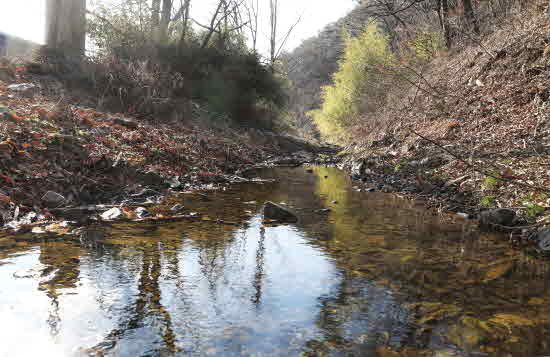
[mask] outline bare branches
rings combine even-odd
[[[470,163],[465,159],[458,154],[450,150],[436,141],[428,138],[420,134],[411,128],[407,128],[410,132],[427,141],[454,157],[463,163],[468,167],[476,172],[480,173],[488,177],[495,178],[493,179],[509,182],[517,185],[523,187],[535,190],[541,192],[550,192],[549,188],[533,185],[510,178],[502,176],[497,176],[486,171],[478,168]]]
[[[258,0],[250,0],[250,6],[246,3],[243,4],[247,13],[248,20],[249,26],[248,26],[250,33],[252,44],[252,49],[255,54],[257,50],[258,27],[259,9]]]
[[[274,66],[276,61],[280,55],[282,50],[286,44],[294,28],[298,25],[301,20],[301,15],[297,20],[288,30],[281,41],[278,44],[277,33],[278,29],[278,25],[279,5],[278,0],[270,0],[270,49],[270,62],[272,71],[274,71]]]

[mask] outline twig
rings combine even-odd
[[[471,169],[488,177],[491,177],[497,180],[505,181],[513,183],[518,185],[524,187],[537,190],[544,192],[550,192],[550,189],[525,183],[512,179],[505,177],[498,177],[494,175],[483,170],[479,169],[475,166],[471,164],[457,154],[451,151],[435,141],[424,136],[418,133],[411,128],[408,128],[409,131],[423,139],[433,144],[446,152],[465,164]]]

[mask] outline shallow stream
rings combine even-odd
[[[504,236],[480,234],[471,222],[450,216],[436,217],[416,203],[385,194],[357,192],[345,173],[333,168],[315,167],[311,173],[304,168],[279,168],[262,170],[257,175],[273,183],[235,185],[228,189],[203,194],[182,193],[171,199],[203,217],[199,220],[152,224],[121,223],[93,225],[78,237],[37,240],[29,235],[0,237],[0,357],[55,356],[257,356],[550,356],[550,266],[512,248]],[[299,216],[298,224],[262,225],[261,207],[268,200],[289,205]]]

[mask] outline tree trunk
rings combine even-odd
[[[160,23],[160,8],[161,0],[152,0],[151,20],[151,24],[154,31],[157,29]]]
[[[463,0],[464,14],[465,20],[467,24],[469,31],[470,27],[477,35],[479,33],[479,29],[475,16],[471,0]]]
[[[181,35],[178,48],[179,52],[181,53],[185,45],[187,34],[189,23],[189,16],[190,4],[191,0],[185,0],[183,12],[182,25],[183,26]]]
[[[440,15],[440,23],[442,30],[446,48],[449,49],[452,47],[452,40],[451,38],[449,25],[448,18],[449,9],[448,4],[448,0],[440,0],[439,17]]]
[[[172,11],[172,7],[173,5],[172,0],[163,0],[162,10],[160,22],[159,33],[159,38],[161,42],[163,42],[167,41],[168,29],[169,24],[171,19]]]
[[[66,54],[73,56],[79,56],[84,55],[85,49],[86,17],[85,19],[86,5],[86,0],[47,0],[46,15],[46,46],[49,48],[59,50]]]

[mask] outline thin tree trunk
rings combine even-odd
[[[178,48],[179,52],[181,53],[185,44],[186,40],[189,22],[189,18],[190,6],[191,0],[185,0],[183,12],[182,25],[183,26],[181,35]]]
[[[463,0],[464,14],[466,22],[468,26],[468,30],[471,28],[476,34],[479,33],[479,29],[475,16],[471,0]]]
[[[46,8],[46,46],[53,49],[59,50],[68,55],[75,56],[79,56],[83,55],[85,50],[86,17],[86,0],[48,0]]]
[[[448,4],[448,0],[440,0],[440,20],[444,39],[446,48],[449,49],[452,47],[452,41],[450,33],[450,28],[448,19],[449,9]]]
[[[152,0],[151,19],[151,23],[154,30],[156,31],[160,23],[160,8],[161,0]]]
[[[208,44],[213,34],[216,30],[215,27],[217,18],[223,4],[223,1],[219,1],[217,8],[213,16],[212,16],[208,32],[203,40],[202,45],[201,43],[201,48],[205,48]]]
[[[270,62],[272,71],[274,71],[274,67],[276,58],[276,42],[278,15],[278,0],[270,0]]]
[[[163,0],[162,8],[162,12],[160,21],[159,32],[159,39],[162,43],[163,42],[167,41],[168,27],[171,19],[172,9],[172,0]]]

